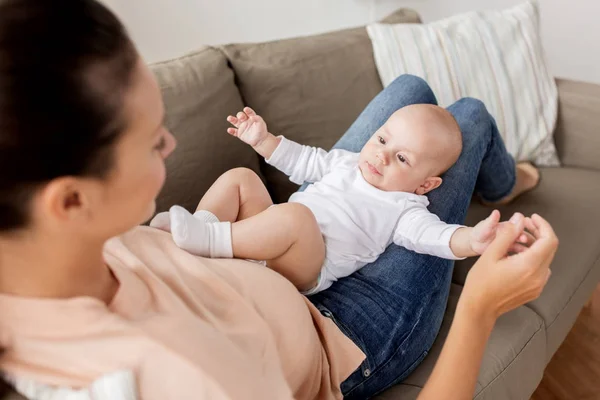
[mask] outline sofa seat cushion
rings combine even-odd
[[[240,94],[235,84],[233,71],[228,67],[226,58],[217,50],[206,47],[192,54],[176,59],[151,65],[151,69],[156,76],[162,92],[166,110],[166,126],[174,135],[178,141],[178,146],[174,153],[167,159],[167,181],[157,202],[157,211],[163,211],[176,203],[190,210],[194,209],[206,191],[222,173],[234,167],[245,166],[260,174],[258,158],[253,149],[227,134],[226,130],[229,125],[225,117],[242,109],[243,105]]]
[[[347,129],[374,96],[382,90],[382,85],[375,66],[371,43],[364,28],[362,27],[313,36],[256,44],[234,44],[221,47],[235,71],[238,85],[244,101],[266,120],[270,132],[304,144],[329,149]],[[262,167],[271,193],[275,202],[285,202],[298,187],[282,173],[263,163]],[[385,20],[392,23],[407,22],[419,22],[419,17],[414,11],[400,10]]]
[[[527,305],[542,317],[547,327],[551,326],[583,283],[590,295],[600,276],[600,268],[597,264],[600,254],[600,214],[597,209],[600,199],[600,171],[565,168],[541,168],[542,180],[537,188],[517,199],[514,203],[499,208],[505,220],[517,211],[530,215],[537,212],[551,223],[560,241],[559,248],[552,266],[552,276],[540,298]],[[469,211],[466,224],[472,225],[488,215],[491,209],[474,203]],[[463,284],[468,271],[476,259],[468,259],[457,263],[455,267],[454,282]],[[549,349],[551,354],[564,337],[553,341],[557,344]],[[580,301],[585,303],[585,296]]]
[[[543,321],[536,313],[526,307],[521,307],[500,317],[495,326],[487,346],[476,387],[476,399],[510,399],[525,398],[524,393],[531,395],[541,380],[546,363],[545,358],[546,339]],[[442,327],[434,344],[428,355],[417,369],[401,383],[376,397],[380,400],[398,400],[415,399],[427,380],[438,358],[449,331],[459,297],[463,286],[452,284],[448,304]]]

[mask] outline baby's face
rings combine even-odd
[[[365,145],[360,153],[359,167],[365,180],[373,186],[383,191],[399,191],[420,194],[424,194],[436,187],[442,182],[438,177],[456,161],[461,150],[461,140],[448,140],[454,136],[448,134],[448,129],[457,129],[456,125],[445,123],[443,119],[439,117],[439,113],[446,113],[441,109],[434,109],[429,105],[416,105],[403,108],[392,115],[388,120],[372,137]],[[440,183],[435,185],[436,178]]]

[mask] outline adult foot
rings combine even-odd
[[[505,205],[511,202],[520,195],[533,189],[539,184],[540,178],[540,172],[535,166],[528,162],[521,162],[516,165],[516,180],[515,185],[511,193],[502,199],[496,202],[481,201],[484,205],[493,206]]]

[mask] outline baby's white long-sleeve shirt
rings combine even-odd
[[[301,145],[282,137],[280,143],[267,162],[287,174],[294,183],[314,182],[305,191],[294,193],[288,201],[304,204],[313,212],[323,235],[326,247],[326,258],[319,285],[311,293],[324,290],[336,280],[349,275],[374,260],[392,243],[399,245],[419,253],[428,254],[448,259],[458,259],[450,249],[450,240],[454,232],[462,226],[446,224],[427,209],[429,202],[427,197],[405,192],[388,192],[375,188],[364,179],[358,165],[359,154],[341,150],[326,151],[322,149]]]

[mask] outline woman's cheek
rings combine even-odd
[[[153,184],[152,185],[154,193],[154,197],[158,196],[165,182],[166,178],[166,167],[164,162],[161,158],[160,160],[156,161],[153,169],[152,176],[152,180]]]

